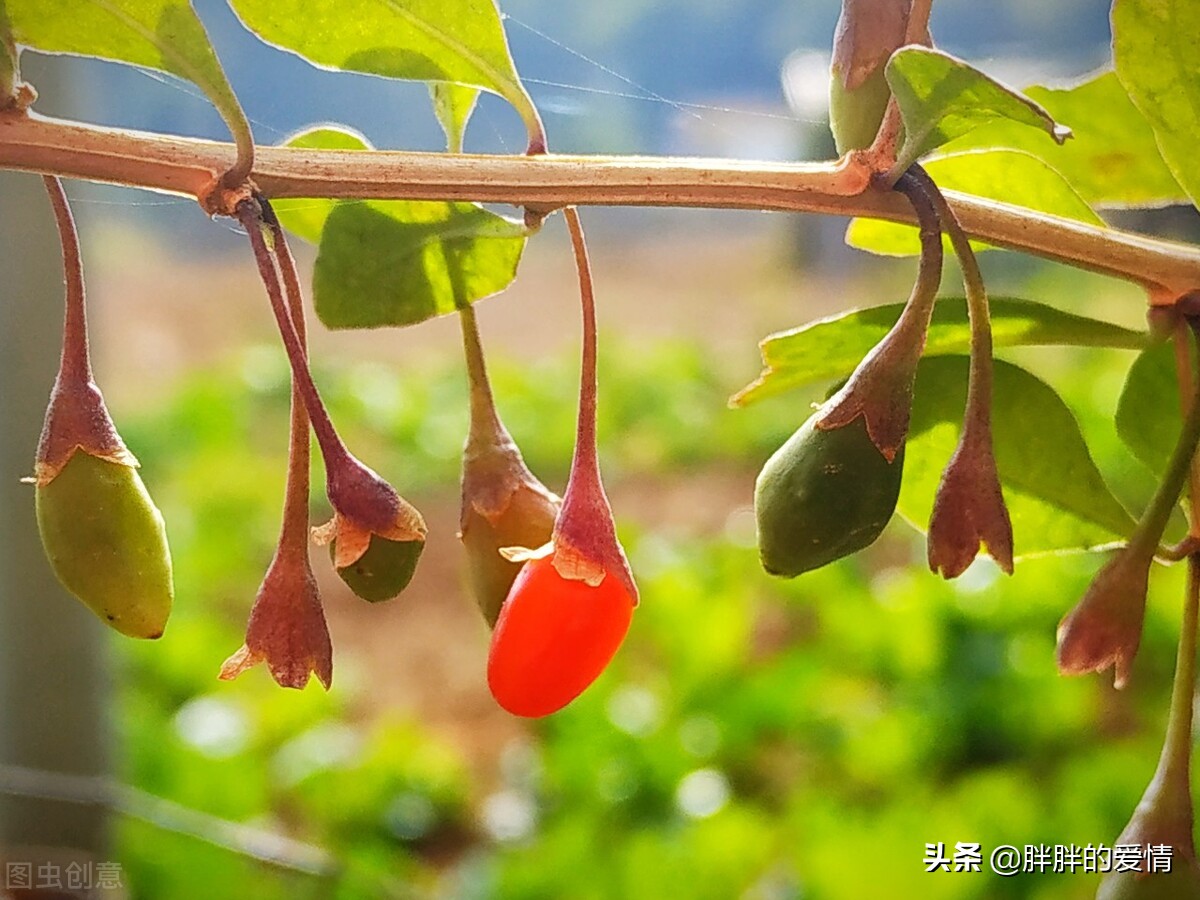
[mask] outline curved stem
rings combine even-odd
[[[970,324],[970,362],[966,408],[964,416],[963,439],[986,440],[990,442],[992,382],[993,378],[992,339],[987,293],[977,259],[966,234],[949,204],[937,186],[920,167],[914,167],[938,211],[943,227],[953,246],[962,271]]]
[[[337,461],[347,461],[350,457],[349,452],[335,430],[321,399],[308,367],[306,353],[285,303],[273,256],[263,236],[264,219],[259,205],[251,201],[244,201],[238,204],[238,217],[248,235],[262,280],[267,291],[273,313],[291,365],[295,387],[303,401],[328,469],[332,469]]]
[[[905,41],[910,44],[915,43],[928,44],[930,39],[929,30],[929,21],[931,13],[932,0],[912,0],[905,36]]]
[[[944,260],[941,223],[934,200],[927,186],[933,183],[918,166],[911,171],[903,173],[892,189],[905,195],[911,205],[919,223],[919,237],[921,245],[917,277],[909,298],[893,332],[908,331],[918,357],[923,348],[941,280]]]
[[[573,246],[580,287],[582,328],[580,391],[575,452],[570,481],[575,481],[577,470],[580,474],[593,475],[599,482],[599,467],[597,451],[597,402],[598,388],[597,365],[597,330],[594,289],[589,258],[581,222],[576,208],[569,207],[563,211]]]
[[[1195,364],[1192,359],[1194,338],[1192,330],[1186,322],[1181,321],[1177,324],[1173,337],[1177,376],[1179,385],[1181,414],[1186,419],[1189,412],[1189,403],[1194,396],[1196,391]],[[1192,457],[1189,481],[1189,502],[1188,517],[1190,538],[1200,538],[1200,460]]]
[[[1166,840],[1190,857],[1194,854],[1193,813],[1190,770],[1192,752],[1198,616],[1200,612],[1200,558],[1193,556],[1188,560],[1188,579],[1166,732],[1156,771],[1135,814],[1134,821],[1144,814],[1149,821],[1145,824],[1153,830],[1145,834],[1148,839],[1157,842]]]
[[[461,330],[468,375],[470,412],[469,442],[493,443],[506,432],[496,410],[474,308],[470,303],[459,308]]]
[[[53,176],[43,176],[43,181],[52,205],[61,241],[66,290],[63,338],[59,378],[78,384],[86,384],[92,380],[86,310],[85,290],[79,241],[73,215],[60,179]]]
[[[237,112],[242,115],[240,119],[224,115],[235,141],[236,157],[233,163],[225,172],[221,179],[221,185],[228,189],[234,190],[242,186],[249,179],[254,168],[256,147],[249,124],[239,106]]]
[[[782,210],[870,217],[912,223],[916,218],[908,204],[892,192],[865,189],[871,172],[852,159],[826,163],[768,163],[710,159],[552,155],[510,156],[257,147],[253,179],[263,193],[271,197],[300,197],[456,200],[508,203],[551,210],[568,205],[631,205]],[[230,166],[236,150],[229,144],[64,122],[29,114],[0,113],[0,166],[149,188],[196,197]],[[1175,297],[1200,286],[1200,248],[1055,217],[996,201],[946,191],[946,197],[964,229],[976,239],[1132,281],[1167,297]]]
[[[285,490],[285,499],[280,539],[281,547],[285,546],[307,555],[310,519],[309,512],[309,497],[311,466],[309,437],[310,423],[303,398],[294,373],[292,377],[288,463]],[[274,252],[282,278],[292,322],[301,351],[306,354],[306,327],[302,293],[296,265],[287,243],[283,229],[269,204],[263,202],[264,219],[272,231]]]
[[[1193,470],[1193,462],[1200,437],[1200,384],[1192,375],[1192,365],[1190,361],[1179,371],[1181,387],[1186,383],[1190,389],[1185,402],[1185,415],[1181,432],[1156,491],[1130,539],[1129,546],[1149,555],[1154,553],[1185,484]],[[1197,508],[1193,505],[1191,511],[1192,534],[1196,533]]]

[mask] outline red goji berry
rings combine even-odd
[[[634,601],[621,581],[610,573],[596,586],[563,577],[555,568],[551,556],[525,562],[499,615],[492,639],[487,668],[489,688],[499,704],[511,714],[528,717],[541,717],[557,711],[575,699],[598,677],[616,653],[630,627]]]

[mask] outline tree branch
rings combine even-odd
[[[273,198],[299,197],[449,200],[508,203],[546,212],[567,205],[668,206],[793,211],[869,217],[913,223],[911,207],[895,192],[868,189],[866,168],[852,159],[825,163],[769,163],[714,159],[619,156],[499,156],[389,151],[344,151],[259,147],[252,177],[264,195]],[[18,112],[0,112],[0,167],[128,185],[200,198],[208,195],[237,155],[232,144],[74,123]],[[1139,283],[1164,303],[1200,286],[1200,247],[1054,217],[1020,207],[947,191],[946,195],[966,232],[979,240]]]

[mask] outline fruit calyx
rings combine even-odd
[[[463,455],[459,536],[466,549],[474,598],[488,623],[494,627],[501,608],[520,569],[519,563],[501,555],[502,548],[542,546],[549,541],[562,502],[530,472],[517,446],[497,414],[487,372],[474,309],[468,305],[459,310],[470,391],[470,428]]]
[[[597,448],[597,332],[594,291],[586,245],[577,211],[569,206],[564,212],[570,231],[580,279],[583,326],[580,391],[575,450],[568,482],[551,538],[551,558],[555,569],[565,579],[583,581],[594,588],[610,575],[620,581],[635,606],[640,597],[627,558],[616,534],[611,506],[602,483]]]
[[[915,165],[897,181],[894,189],[908,198],[917,216],[920,230],[921,252],[918,275],[908,301],[894,326],[861,361],[845,384],[822,406],[815,424],[818,429],[829,430],[844,426],[861,416],[871,439],[886,459],[893,460],[904,443],[908,432],[914,382],[942,275],[943,253],[940,221],[928,189],[933,182]]]
[[[927,556],[930,569],[948,579],[959,576],[973,561],[983,546],[1005,573],[1013,574],[1013,541],[1011,521],[1004,499],[994,454],[991,426],[993,369],[992,340],[988,299],[981,271],[967,235],[939,188],[918,165],[908,170],[924,185],[959,261],[962,272],[970,324],[970,360],[966,401],[960,440],[942,476],[935,499],[927,537]]]
[[[62,245],[66,289],[63,339],[59,370],[52,390],[36,454],[34,480],[39,487],[49,484],[78,450],[119,465],[138,467],[138,462],[119,436],[92,374],[86,312],[86,298],[78,236],[68,202],[60,180],[52,176],[42,176],[53,207]]]

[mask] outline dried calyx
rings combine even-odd
[[[816,427],[824,431],[839,428],[862,416],[871,439],[886,459],[893,460],[906,440],[911,412],[914,381],[941,280],[943,261],[940,223],[932,195],[938,190],[919,167],[915,165],[896,182],[894,189],[908,197],[918,219],[921,250],[918,275],[908,301],[895,325],[863,359],[842,388],[821,407],[817,414]]]
[[[66,287],[62,354],[39,442],[35,464],[36,512],[41,540],[56,575],[66,588],[116,630],[133,637],[158,638],[165,628],[173,600],[172,568],[163,519],[147,492],[137,471],[138,463],[119,436],[92,376],[87,330],[85,293],[78,237],[67,199],[58,178],[47,176],[43,179],[52,203],[62,242]]]
[[[427,531],[422,516],[384,480],[350,453],[334,428],[313,381],[303,347],[285,305],[272,247],[280,247],[285,239],[266,198],[258,197],[238,204],[238,216],[247,231],[292,369],[295,387],[304,404],[325,463],[327,495],[334,512],[332,520],[312,532],[317,543],[332,544],[335,566],[350,586],[379,599],[395,596],[406,586]]]
[[[1200,379],[1195,379],[1198,388],[1192,391],[1182,429],[1157,489],[1128,542],[1096,575],[1081,601],[1064,618],[1058,627],[1057,650],[1058,667],[1063,674],[1074,675],[1115,667],[1114,683],[1119,689],[1127,682],[1141,637],[1150,569],[1169,520],[1189,475],[1200,437]]]
[[[522,564],[507,559],[499,551],[511,547],[540,547],[549,541],[560,506],[560,500],[528,470],[520,451],[497,414],[489,381],[474,311],[470,306],[462,307],[460,316],[470,389],[470,427],[463,458],[460,536],[466,551],[472,590],[478,605],[489,625],[493,626]]]
[[[577,211],[569,207],[565,213],[571,233],[581,284],[583,327],[580,392],[575,449],[567,485],[553,532],[551,557],[554,567],[561,577],[595,586],[610,575],[620,582],[636,606],[638,591],[623,549],[616,536],[612,512],[601,478],[597,447],[597,333],[594,293],[589,262]]]
[[[962,269],[970,322],[970,363],[966,405],[959,443],[946,468],[936,494],[927,537],[927,552],[930,569],[950,579],[959,576],[974,560],[983,546],[1005,573],[1013,573],[1013,538],[1010,518],[1004,500],[994,455],[991,428],[993,366],[991,330],[987,295],[978,264],[968,238],[949,204],[922,169],[917,176],[926,184]]]
[[[289,450],[282,524],[277,549],[257,593],[249,618],[244,645],[223,663],[219,676],[228,681],[259,662],[265,662],[273,678],[282,686],[301,690],[314,672],[327,690],[332,682],[332,645],[308,551],[309,527],[308,505],[310,468],[309,418],[293,375],[291,395]],[[290,319],[302,352],[306,352],[306,331],[303,302],[295,265],[277,223],[272,223],[273,248],[283,279]]]

